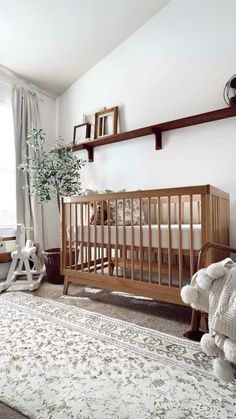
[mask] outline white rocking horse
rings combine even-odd
[[[22,224],[17,224],[16,245],[16,250],[11,253],[12,260],[11,264],[6,281],[0,283],[0,292],[7,290],[11,287],[10,291],[11,290],[27,290],[32,291],[38,288],[41,282],[45,272],[45,266],[42,266],[36,254],[36,248],[32,240],[27,240],[25,244],[25,231],[29,229],[32,230],[32,228],[27,228]],[[20,276],[22,278],[16,281]]]

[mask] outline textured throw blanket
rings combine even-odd
[[[213,332],[222,334],[226,336],[236,342],[236,265],[229,271],[224,280],[222,289],[220,295],[217,299],[217,307],[210,320],[210,327]]]
[[[206,334],[202,337],[201,344],[203,350],[207,355],[220,357],[214,361],[214,371],[217,377],[226,381],[232,381],[234,374],[234,370],[236,362],[236,265],[229,257],[220,262],[212,264],[207,268],[199,270],[193,277],[190,285],[185,286],[181,291],[181,295],[184,302],[191,305],[194,308],[209,313],[209,334]]]

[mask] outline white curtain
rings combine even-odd
[[[14,131],[15,143],[16,165],[16,188],[17,210],[17,223],[22,223],[27,227],[33,227],[33,233],[28,233],[27,236],[33,239],[36,244],[42,249],[44,245],[43,226],[43,212],[42,207],[38,202],[36,197],[29,195],[29,191],[26,189],[22,189],[28,184],[30,184],[30,178],[24,173],[18,170],[18,166],[25,160],[25,156],[29,156],[30,151],[26,141],[27,135],[33,128],[40,129],[40,115],[37,95],[35,93],[20,87],[14,86],[12,89],[12,101],[13,109]]]

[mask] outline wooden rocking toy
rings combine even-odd
[[[22,224],[17,224],[16,245],[16,250],[11,253],[12,261],[7,278],[5,282],[0,283],[0,292],[7,290],[11,287],[11,290],[27,290],[32,291],[38,288],[41,282],[45,272],[45,266],[42,266],[36,254],[36,248],[32,240],[27,240],[25,244],[25,231],[33,228],[27,228]],[[21,279],[16,281],[19,277]]]

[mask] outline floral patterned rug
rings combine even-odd
[[[118,320],[93,313],[71,306],[22,293],[13,293],[0,295],[0,401],[18,410],[30,418],[44,419],[70,419],[88,418],[104,419],[108,418],[127,419],[161,418],[170,419],[197,418],[225,419],[236,418],[236,384],[223,385],[212,377],[212,359],[208,358],[201,352],[199,344],[174,337]]]

